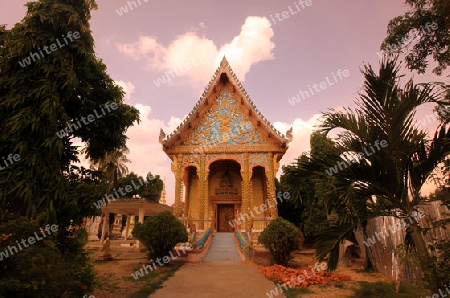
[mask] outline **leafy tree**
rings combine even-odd
[[[402,52],[408,52],[405,58],[408,68],[418,71],[418,73],[424,73],[428,65],[428,59],[430,55],[438,64],[432,71],[440,76],[446,68],[450,65],[450,2],[447,0],[405,0],[405,3],[413,9],[390,21],[387,30],[388,35],[381,46],[383,50],[395,53]],[[408,48],[407,46],[411,41],[413,46]]]
[[[325,114],[325,120],[321,129],[327,133],[337,128],[339,129],[337,149],[347,154],[340,154],[340,162],[345,165],[333,175],[336,194],[334,208],[339,217],[330,221],[330,225],[317,240],[317,253],[320,260],[328,259],[328,267],[332,269],[336,268],[339,252],[339,243],[351,234],[358,226],[363,226],[367,219],[379,216],[393,216],[399,218],[405,218],[413,215],[419,205],[427,201],[420,194],[421,188],[436,166],[450,151],[448,140],[450,133],[444,126],[436,131],[432,140],[427,138],[427,133],[417,128],[413,122],[416,109],[424,103],[442,103],[442,94],[436,91],[433,85],[428,84],[417,86],[410,79],[402,89],[399,85],[398,65],[395,59],[384,59],[377,75],[370,65],[364,67],[363,72],[365,80],[364,89],[356,103],[356,110],[332,111]],[[407,234],[412,240],[417,257],[421,259],[422,268],[432,261],[421,233],[420,222],[414,221],[407,229]],[[308,170],[319,174],[336,165],[336,155],[329,155],[313,161]],[[373,144],[386,141],[387,147],[372,151]],[[438,289],[443,280],[436,280],[428,286],[433,290]],[[366,151],[371,154],[363,154],[363,158],[354,162],[355,153]]]
[[[134,188],[131,192],[126,193],[123,197],[130,197],[134,195],[138,195],[150,201],[158,202],[160,198],[163,187],[163,182],[158,174],[154,176],[149,172],[146,179],[132,172],[124,177],[120,178],[115,186],[116,190],[119,187],[125,188],[128,185],[133,185],[133,181],[138,188]],[[143,184],[141,187],[141,182]]]
[[[95,161],[91,164],[91,168],[104,172],[104,176],[107,182],[111,188],[118,183],[118,179],[125,177],[128,173],[128,167],[124,164],[131,162],[127,157],[126,154],[129,154],[129,150],[126,146],[113,152],[107,153],[99,160]]]
[[[434,279],[439,279],[445,284],[450,283],[450,277],[447,272],[450,272],[450,241],[441,239],[437,239],[431,244],[429,244],[429,248],[435,253],[432,257],[433,262],[424,268],[426,278],[428,283],[432,283]],[[430,195],[430,201],[437,201],[439,202],[450,210],[450,189],[447,184],[446,186],[440,188]],[[441,228],[446,229],[450,227],[450,213],[444,213],[440,219],[432,219],[432,225],[433,229],[441,230]]]
[[[72,139],[78,137],[87,144],[86,155],[96,161],[108,153],[124,147],[126,140],[125,130],[138,119],[138,111],[122,102],[124,93],[106,73],[106,66],[94,55],[93,40],[89,26],[90,10],[98,8],[94,1],[56,0],[58,1],[42,0],[28,3],[28,12],[22,22],[17,24],[10,30],[2,30],[0,34],[1,48],[0,80],[1,110],[0,124],[1,130],[0,149],[3,156],[13,153],[20,155],[21,161],[0,172],[2,210],[17,210],[26,215],[32,216],[42,210],[55,214],[55,200],[62,200],[67,197],[64,173],[68,173],[70,163],[78,161],[78,150],[72,144]],[[51,44],[69,32],[80,32],[80,38],[25,67],[21,67],[18,62],[40,47]],[[116,109],[73,131],[60,138],[56,133],[83,116],[101,112],[107,102],[117,104]]]
[[[302,220],[301,221],[302,210],[299,206],[298,208],[295,203],[290,199],[288,200],[282,200],[280,203],[279,201],[277,206],[278,210],[278,216],[279,216],[294,224],[296,226],[301,228]],[[276,193],[283,193],[287,191],[287,187],[281,184],[281,183],[276,177],[275,179]],[[283,176],[279,177],[283,179]],[[283,169],[284,171],[284,166]]]
[[[97,172],[71,166],[78,159],[79,149],[73,145],[73,139],[78,138],[85,142],[87,157],[97,161],[107,154],[124,147],[126,142],[125,130],[140,118],[138,110],[123,103],[123,90],[108,76],[105,65],[95,56],[94,43],[89,25],[90,11],[97,8],[95,0],[41,0],[27,3],[27,13],[22,21],[8,31],[4,26],[0,28],[0,121],[0,156],[18,155],[21,159],[0,172],[0,221],[6,224],[13,218],[21,216],[34,220],[39,213],[43,219],[38,225],[57,224],[59,228],[54,243],[66,260],[73,261],[71,279],[63,279],[59,288],[49,288],[47,296],[81,296],[79,284],[86,278],[92,279],[92,275],[85,271],[86,258],[80,237],[84,230],[72,228],[82,224],[84,218],[98,213],[92,205],[106,192]],[[69,34],[79,36],[51,53],[37,58],[39,51],[64,40],[63,35],[68,39]],[[8,267],[6,274],[21,274],[24,282],[29,278],[27,266],[22,266],[20,272]],[[39,266],[43,276],[53,270],[50,266]],[[29,58],[30,52],[35,54],[32,64],[25,65],[23,59]],[[85,124],[81,117],[87,117],[94,114],[94,121]],[[20,226],[7,232],[14,235],[20,233]],[[22,291],[17,291],[14,296],[20,297]],[[64,294],[58,291],[64,288]]]
[[[132,191],[130,192],[126,192],[126,194],[125,195],[121,195],[119,191],[118,194],[122,197],[131,197],[140,193],[140,189],[142,188],[141,183],[144,183],[144,179],[133,172],[132,172],[127,175],[118,179],[117,183],[114,186],[115,189],[119,189],[119,187],[125,189],[125,187],[130,185],[133,186],[133,182],[138,188],[133,187]]]
[[[161,193],[163,189],[163,184],[165,183],[161,180],[159,175],[157,175],[153,176],[150,171],[147,175],[147,178],[145,183],[141,189],[139,191],[139,195],[151,201],[158,202],[161,196]]]
[[[271,221],[269,224],[260,235],[257,242],[264,244],[266,248],[268,248],[273,258],[275,263],[286,266],[290,258],[290,253],[295,250],[299,248],[302,243],[301,238],[302,240],[301,231],[295,225],[288,221],[280,217],[275,218],[277,219]]]
[[[132,232],[133,236],[143,243],[147,247],[149,259],[154,260],[158,258],[162,258],[169,255],[169,252],[174,248],[177,243],[186,242],[188,241],[188,236],[185,226],[169,211],[163,211],[145,220],[143,224],[137,224]]]
[[[305,242],[311,244],[315,243],[315,238],[318,233],[323,230],[323,227],[328,225],[327,219],[333,212],[333,199],[336,194],[331,191],[335,187],[331,184],[333,178],[328,176],[324,172],[312,174],[307,168],[311,162],[311,158],[318,158],[321,156],[332,153],[337,155],[333,142],[324,135],[314,131],[310,138],[311,150],[310,157],[306,154],[302,154],[297,160],[297,162],[283,168],[283,174],[281,177],[282,185],[291,195],[291,199],[283,203],[279,206],[280,216],[289,220],[295,212],[295,222],[290,220],[300,227],[305,236]],[[285,218],[283,215],[289,215]]]
[[[8,252],[8,257],[0,260],[0,297],[43,297],[62,297],[69,294],[80,297],[86,293],[82,289],[84,285],[89,292],[93,290],[94,271],[87,254],[83,253],[77,254],[65,253],[58,248],[57,233],[50,235],[45,231],[45,239],[40,231],[42,226],[43,218],[32,220],[24,217],[14,218],[10,217],[8,221],[0,221],[0,231],[6,231],[10,236],[4,240],[0,239],[0,253]],[[73,244],[72,249],[79,248],[85,243],[79,239],[67,238],[66,240]],[[29,247],[16,245],[23,240],[28,241],[24,243]],[[30,236],[35,239],[33,245],[29,240]],[[36,239],[35,232],[40,237]]]

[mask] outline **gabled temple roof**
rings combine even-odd
[[[286,135],[281,134],[258,110],[255,105],[249,97],[246,91],[231,68],[226,58],[224,56],[219,67],[218,67],[199,100],[188,115],[176,129],[168,137],[161,128],[160,132],[159,141],[164,147],[169,147],[171,146],[181,139],[181,134],[193,128],[192,123],[196,121],[203,110],[205,110],[212,103],[208,102],[211,94],[215,93],[217,87],[220,83],[223,74],[225,73],[230,82],[233,87],[233,91],[241,96],[241,104],[249,109],[248,114],[258,119],[258,125],[268,132],[268,137],[272,138],[277,143],[286,147],[292,139],[292,127],[287,131]]]

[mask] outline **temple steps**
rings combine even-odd
[[[237,262],[241,262],[239,255],[238,255],[233,233],[215,233],[214,237],[212,238],[212,242],[209,248],[207,255],[204,257],[203,262],[230,262],[228,263]]]

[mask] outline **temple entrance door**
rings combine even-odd
[[[232,222],[234,218],[234,205],[232,204],[218,204],[217,207],[218,214],[217,219],[218,220],[217,227],[217,231],[220,232],[233,232],[234,230],[232,226],[231,227],[230,222]]]

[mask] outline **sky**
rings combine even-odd
[[[167,204],[174,202],[174,176],[170,169],[170,161],[158,141],[160,128],[169,135],[192,109],[202,94],[224,55],[231,66],[259,111],[282,133],[293,127],[293,139],[280,165],[291,164],[302,152],[309,151],[309,136],[317,125],[322,112],[343,107],[352,107],[364,82],[360,70],[367,62],[378,70],[380,45],[385,37],[388,21],[410,9],[402,0],[326,0],[235,1],[193,0],[184,2],[171,0],[160,1],[150,0],[97,0],[98,10],[92,12],[91,28],[95,42],[96,55],[106,64],[108,73],[126,92],[125,102],[140,110],[141,124],[128,128],[129,170],[144,176],[150,171],[166,180]],[[26,15],[25,0],[4,1],[0,1],[0,23],[10,28]],[[425,128],[432,130],[439,124],[430,116],[433,106],[428,105],[419,110],[416,119],[424,123]],[[429,74],[420,76],[405,70],[406,78],[414,77],[415,82],[444,81],[444,77],[435,77]]]

